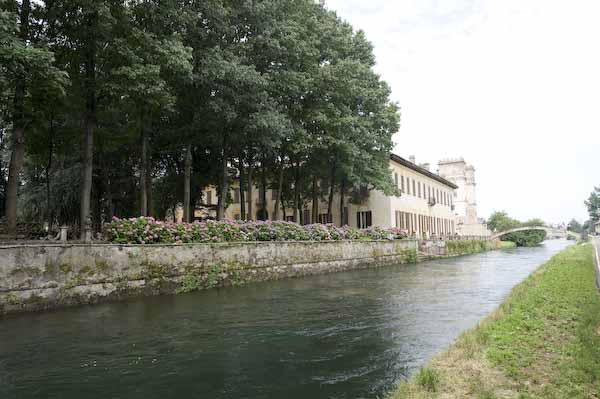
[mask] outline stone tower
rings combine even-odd
[[[464,235],[487,235],[487,227],[483,224],[479,223],[477,213],[476,191],[475,168],[471,165],[467,164],[463,158],[441,160],[438,164],[438,174],[456,184],[459,188],[455,190],[454,199],[455,213],[457,217],[458,231]]]

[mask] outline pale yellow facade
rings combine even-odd
[[[378,226],[384,228],[399,228],[417,236],[426,237],[455,234],[456,222],[453,210],[454,184],[419,166],[393,154],[390,159],[390,167],[393,179],[399,191],[399,196],[389,196],[378,190],[372,190],[363,204],[352,204],[349,197],[344,201],[345,215],[343,224],[341,218],[339,194],[334,197],[331,223],[338,225],[345,224],[357,228],[366,228],[372,226]],[[214,216],[214,208],[217,202],[217,193],[215,187],[208,187],[203,190],[204,211],[197,211],[196,217],[207,214]],[[239,186],[233,184],[231,190],[232,203],[227,207],[225,214],[227,219],[241,219],[241,210],[239,196]],[[274,216],[277,191],[267,190],[266,208],[269,220]],[[257,219],[258,212],[262,207],[260,200],[260,190],[256,186],[253,190],[253,212],[252,219]],[[320,201],[318,222],[327,223],[327,201]],[[302,220],[308,221],[312,220],[312,203],[309,202],[302,211]],[[294,221],[293,209],[286,209],[285,220]],[[284,219],[283,211],[280,209],[279,219]]]

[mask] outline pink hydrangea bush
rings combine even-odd
[[[407,237],[407,232],[399,229],[384,229],[377,227],[362,230],[358,230],[348,226],[338,227],[332,224],[321,224],[301,225],[292,222],[276,221],[251,221],[245,222],[228,220],[184,223],[163,222],[150,217],[141,217],[125,219],[114,218],[104,229],[103,236],[109,242],[124,244],[189,243],[227,242],[273,241],[329,241],[352,240],[395,240]]]

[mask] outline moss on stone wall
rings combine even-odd
[[[405,260],[406,263],[411,264],[416,264],[418,261],[418,253],[416,249],[407,249],[400,251],[402,252],[402,256]]]
[[[187,267],[182,279],[181,286],[175,291],[178,293],[185,293],[222,286],[241,286],[253,280],[244,272],[253,269],[253,266],[235,262],[215,264],[207,269],[191,265]]]
[[[157,253],[155,247],[114,247],[114,253],[102,247],[87,247],[83,250],[73,247],[59,252],[45,251],[46,259],[40,257],[40,248],[34,247],[25,249],[25,266],[18,266],[6,272],[7,286],[15,289],[0,295],[0,314],[51,309],[60,307],[124,299],[139,296],[190,292],[224,286],[241,286],[251,282],[272,280],[377,266],[393,263],[417,263],[417,250],[404,243],[381,241],[360,242],[313,243],[287,243],[287,248],[281,249],[278,244],[239,244],[210,246],[212,252],[193,246],[170,247],[163,252]],[[231,259],[232,251],[238,251],[244,262],[234,261],[206,262],[207,257],[218,259]],[[42,266],[32,266],[42,258]],[[183,255],[178,251],[191,251]]]

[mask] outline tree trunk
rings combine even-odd
[[[148,142],[147,133],[144,124],[144,120],[143,109],[140,113],[141,144],[141,156],[140,179],[140,213],[142,217],[148,216],[148,206],[147,183],[148,167],[147,150]]]
[[[107,163],[103,161],[103,166],[102,170],[104,181],[105,179],[106,193],[107,211],[108,221],[110,222],[114,216],[115,212],[112,193],[112,186],[109,173],[109,167]]]
[[[191,200],[191,176],[192,158],[191,145],[187,145],[186,148],[185,162],[184,173],[184,189],[183,212],[183,218],[184,222],[188,223],[190,222]],[[175,213],[173,213],[173,217],[175,221]]]
[[[301,215],[301,208],[299,190],[300,180],[299,171],[299,167],[300,166],[296,165],[295,170],[294,194],[294,211],[293,209],[294,215],[294,221],[297,223],[302,224]]]
[[[275,220],[280,220],[280,203],[282,203],[282,192],[283,188],[284,170],[284,158],[282,154],[281,159],[281,163],[279,171],[278,180],[277,192],[277,196],[275,204],[274,211],[272,219]]]
[[[25,77],[21,75],[15,81],[14,108],[12,143],[13,146],[9,166],[8,180],[6,188],[6,201],[5,210],[7,221],[7,230],[8,234],[16,237],[17,231],[17,212],[18,190],[19,183],[24,161],[25,139],[24,101],[25,95]],[[29,38],[29,17],[31,9],[30,0],[23,0],[20,15],[20,23],[19,38],[25,43]]]
[[[252,201],[253,197],[253,169],[252,160],[249,161],[248,170],[248,190],[247,188],[248,195],[247,202],[248,206],[247,213],[248,211],[247,220],[254,220],[253,215],[253,205]]]
[[[240,216],[241,220],[246,220],[246,210],[245,195],[244,191],[245,183],[244,171],[243,162],[243,157],[240,153],[238,166],[239,172],[239,189],[240,211]]]
[[[146,181],[147,203],[147,216],[151,217],[154,216],[153,203],[152,177],[152,172],[151,174],[150,168],[148,168],[146,176]]]
[[[223,154],[221,166],[221,179],[217,210],[217,220],[223,220],[225,217],[225,213],[226,205],[228,190],[228,171],[227,160],[226,141],[224,137],[223,144]]]
[[[85,228],[87,225],[90,214],[90,207],[93,172],[93,163],[94,133],[96,125],[96,49],[95,38],[92,36],[87,44],[85,67],[85,73],[86,77],[85,82],[86,104],[85,126],[83,154],[83,170],[81,192],[80,225],[80,238],[85,240]],[[98,12],[94,12],[87,22],[89,31],[94,32],[97,24],[98,16]]]
[[[318,200],[319,200],[318,195],[318,181],[317,176],[313,176],[312,191],[312,215],[311,220],[313,224],[319,223],[318,222],[319,205]]]
[[[17,208],[19,177],[23,167],[24,155],[24,129],[21,127],[15,127],[12,135],[13,147],[9,166],[8,181],[6,191],[6,212],[8,233],[12,236],[16,236],[17,232]]]
[[[345,204],[345,193],[346,189],[344,180],[342,180],[340,191],[340,227],[344,226],[344,222],[345,210],[344,212]]]
[[[278,201],[280,202],[281,208],[282,216],[281,220],[286,221],[287,217],[286,210],[286,208],[284,200],[284,195],[283,191],[280,191],[278,194]]]
[[[50,172],[52,167],[54,140],[54,133],[53,114],[50,117],[49,145],[48,154],[48,159],[45,172],[46,178],[46,198],[48,231],[48,236],[52,235],[51,234],[53,222],[53,210],[51,204],[51,191]]]
[[[264,157],[261,162],[261,175],[260,198],[261,205],[260,216],[260,220],[268,220],[267,201],[267,183],[265,166],[265,162]]]
[[[330,184],[329,191],[328,206],[327,213],[328,223],[333,223],[332,208],[334,198],[335,178],[337,162],[335,159],[331,169]]]

